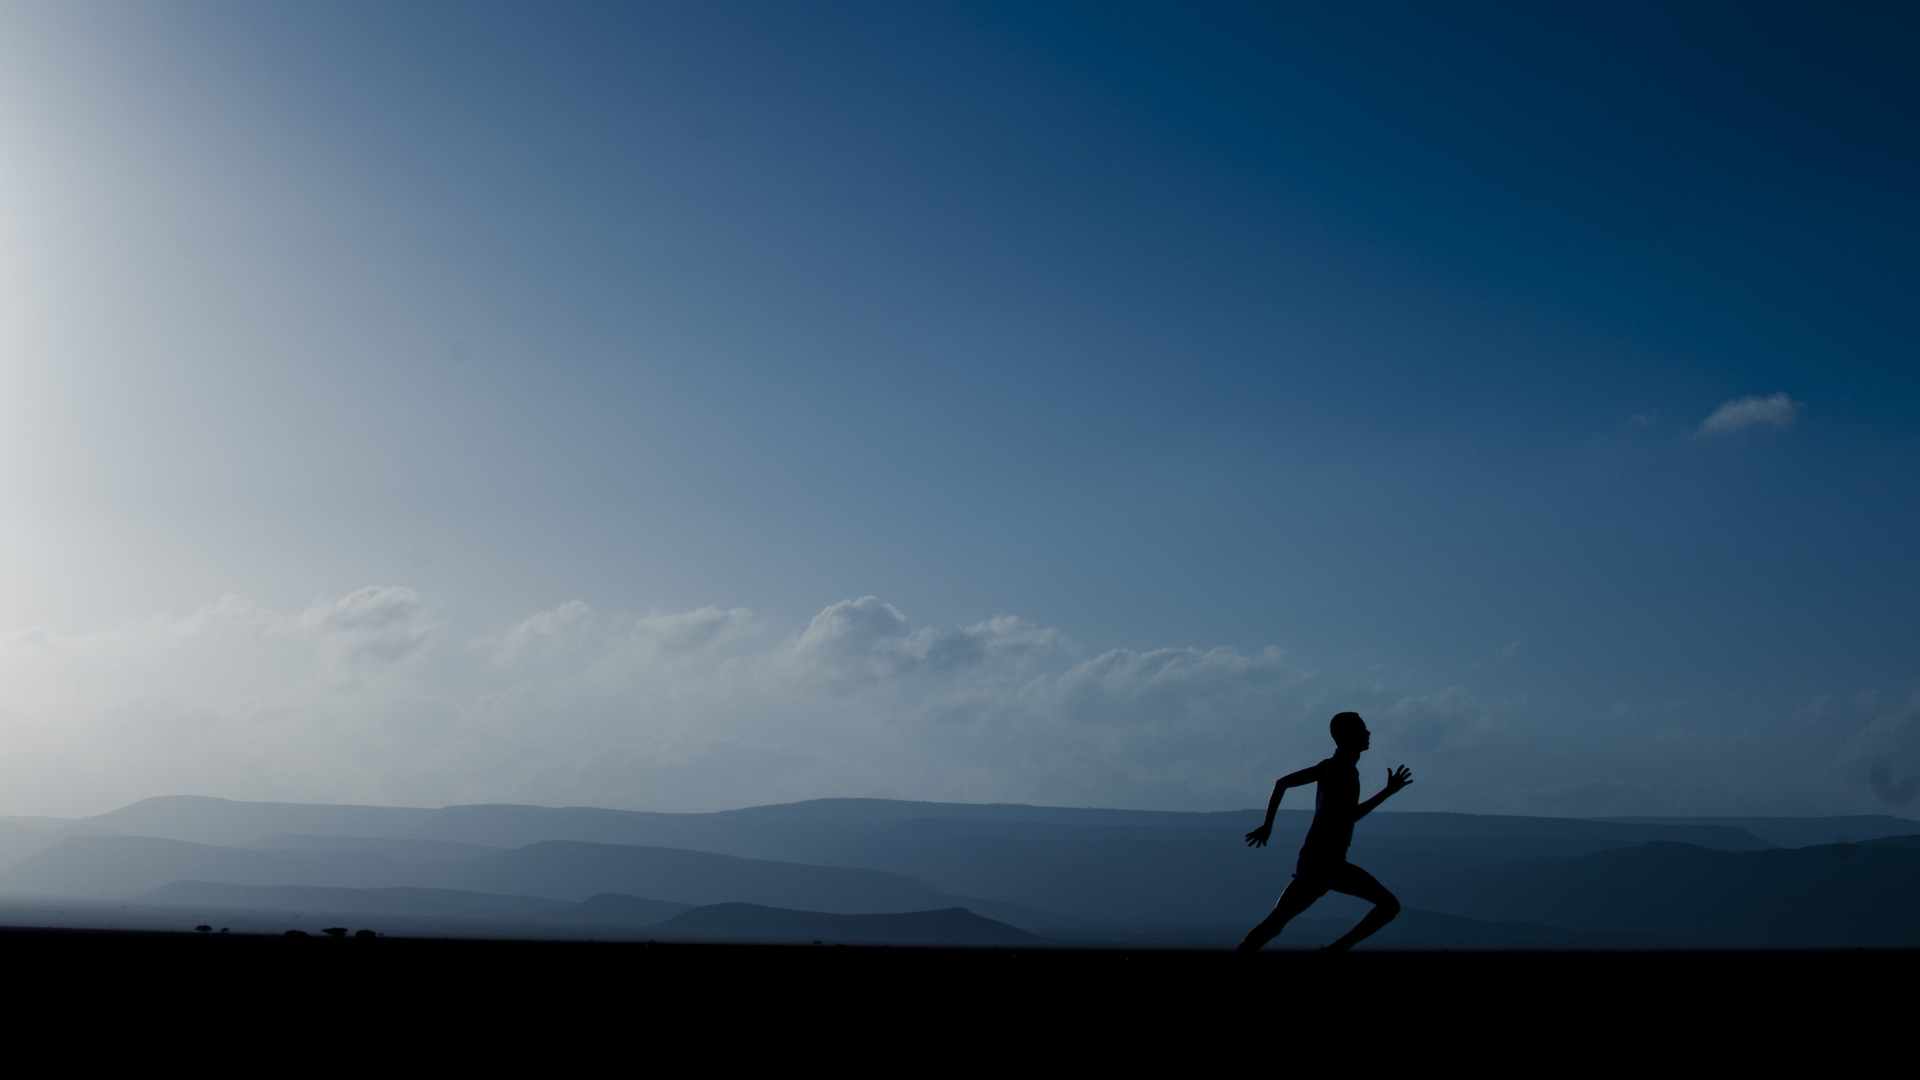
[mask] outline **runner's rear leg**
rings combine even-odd
[[[1268,916],[1248,934],[1236,949],[1237,953],[1249,953],[1257,951],[1279,934],[1290,920],[1303,912],[1328,890],[1304,886],[1297,877],[1286,888]]]

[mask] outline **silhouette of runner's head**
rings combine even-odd
[[[1342,712],[1333,717],[1330,723],[1330,733],[1338,748],[1357,752],[1367,750],[1370,745],[1370,734],[1361,717],[1356,712]]]

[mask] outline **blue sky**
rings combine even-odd
[[[429,804],[489,799],[694,810],[830,794],[1202,808],[1256,804],[1274,773],[1323,754],[1325,717],[1358,707],[1419,778],[1407,808],[1586,814],[1855,812],[1903,805],[1920,770],[1915,408],[1916,19],[1894,7],[1645,4],[1547,12],[1538,5],[454,4],[18,4],[0,14],[0,440],[0,728],[10,812],[85,812],[164,792]]]

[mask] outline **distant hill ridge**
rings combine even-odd
[[[832,799],[696,815],[488,804],[437,809],[236,802],[203,797],[162,797],[74,823],[0,822],[0,892],[127,900],[170,888],[417,890],[407,910],[462,918],[476,908],[451,893],[474,893],[578,904],[600,903],[614,924],[639,917],[612,911],[622,903],[730,904],[839,915],[901,914],[957,908],[1048,938],[1222,943],[1259,918],[1287,883],[1309,811],[1282,810],[1271,846],[1249,850],[1240,836],[1260,818],[1257,810],[1202,813]],[[1547,942],[1598,941],[1788,942],[1903,941],[1903,904],[1920,911],[1900,860],[1920,853],[1898,836],[1920,836],[1920,822],[1880,815],[1822,819],[1582,819],[1381,811],[1358,823],[1352,855],[1397,893],[1409,909],[1512,928],[1449,929],[1429,918],[1423,940]],[[1721,882],[1736,879],[1764,895],[1741,909],[1754,916],[1737,933],[1716,928],[1711,907],[1689,907],[1697,893],[1737,903]],[[1860,841],[1805,858],[1777,842],[1807,835]],[[1331,925],[1358,917],[1358,902],[1331,895],[1309,914]],[[1885,871],[1859,880],[1830,863],[1870,844],[1877,852],[1855,862]],[[1799,916],[1766,907],[1785,895],[1799,897]],[[229,893],[258,910],[267,894]],[[1887,912],[1870,929],[1854,909]],[[1595,865],[1632,879],[1613,884]]]
[[[677,813],[503,804],[458,805],[436,809],[319,804],[241,802],[202,796],[158,796],[74,824],[97,830],[231,846],[250,843],[275,834],[435,840],[495,847],[515,847],[540,840],[557,839],[675,846],[674,840],[723,837],[767,829],[867,827],[923,820],[1151,830],[1249,828],[1259,820],[1258,809],[1200,812],[1049,807],[1018,804],[962,804],[873,799],[824,799],[705,813]],[[1773,845],[1742,822],[1771,833],[1800,828],[1815,844],[1920,831],[1920,822],[1881,815],[1802,819],[1764,818],[1633,818],[1593,819],[1382,811],[1367,819],[1373,834],[1437,839],[1547,836],[1635,841],[1670,839],[1733,850]],[[1285,808],[1280,822],[1303,829],[1310,811]]]

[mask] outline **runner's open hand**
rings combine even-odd
[[[1390,796],[1411,783],[1410,771],[1405,765],[1389,770],[1386,786],[1385,794]]]
[[[1245,841],[1248,845],[1256,848],[1265,846],[1270,836],[1271,826],[1265,824],[1245,834]]]

